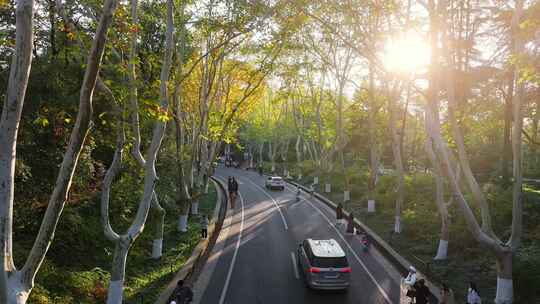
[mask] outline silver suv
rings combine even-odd
[[[307,285],[311,288],[316,289],[325,289],[329,290],[340,289],[345,289],[349,287],[350,283],[350,277],[351,269],[344,251],[341,247],[334,239],[324,240],[305,239],[299,246],[297,252],[297,259],[300,270],[306,280]]]

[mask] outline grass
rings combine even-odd
[[[105,303],[106,290],[110,276],[109,272],[113,250],[112,244],[104,238],[99,221],[99,209],[95,198],[86,205],[66,210],[58,229],[59,233],[36,279],[36,284],[28,303],[37,304],[60,303],[64,304],[77,303]],[[199,217],[189,217],[188,232],[181,234],[177,232],[178,212],[173,203],[167,200],[167,193],[162,193],[162,204],[167,210],[164,233],[163,256],[158,260],[151,259],[152,241],[152,218],[150,214],[144,231],[130,250],[127,263],[124,302],[129,304],[142,303],[154,303],[160,293],[190,256],[192,251],[200,239]],[[212,216],[217,196],[216,189],[211,185],[208,195],[201,197],[198,211]]]
[[[381,176],[375,194],[377,210],[374,214],[367,214],[366,182],[368,177],[365,168],[353,168],[350,175],[352,181],[351,201],[344,204],[345,209],[354,213],[356,217],[362,221],[390,244],[398,252],[436,283],[446,282],[455,292],[457,303],[465,302],[467,285],[471,281],[477,283],[484,301],[489,302],[495,298],[496,286],[496,269],[494,256],[480,246],[472,237],[461,214],[454,204],[450,209],[450,230],[449,259],[445,261],[433,261],[438,245],[440,222],[434,201],[435,195],[433,178],[421,171],[405,177],[406,196],[402,218],[403,232],[398,235],[392,234],[394,219],[395,178],[391,176]],[[540,282],[540,196],[540,190],[530,185],[526,185],[523,192],[524,202],[524,231],[523,242],[514,259],[515,303],[540,303],[540,291],[536,287]],[[511,189],[503,189],[495,185],[485,192],[492,212],[494,229],[503,240],[508,239],[511,215]],[[323,175],[325,180],[320,180],[315,189],[336,203],[343,202],[343,176],[337,173]],[[304,177],[299,182],[307,186],[313,182],[314,170],[310,165],[303,169]],[[328,181],[332,186],[332,193],[324,193],[324,185]],[[292,176],[298,176],[295,171]]]

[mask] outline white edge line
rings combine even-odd
[[[296,279],[299,279],[299,270],[298,270],[295,256],[294,252],[290,252],[293,266]]]
[[[325,219],[328,223],[330,227],[334,229],[336,233],[342,240],[344,242],[355,258],[360,264],[377,287],[379,291],[388,303],[392,303],[389,297],[384,289],[380,285],[372,274],[361,260],[354,250],[347,241],[342,235],[340,231],[336,228],[325,214],[316,206],[311,202],[303,197],[302,196],[301,200],[306,201],[309,205],[320,213]],[[287,190],[294,193],[288,186]]]
[[[355,258],[360,264],[373,282],[377,287],[377,288],[383,296],[388,303],[392,303],[389,297],[385,291],[376,280],[375,278],[365,265],[361,260],[354,250],[347,241],[342,235],[339,231],[331,222],[325,214],[317,207],[311,202],[307,200],[304,198],[301,199],[305,201],[322,215],[328,223],[330,227],[334,229],[336,233],[342,240],[344,242]]]
[[[230,264],[229,267],[225,283],[220,297],[219,304],[223,304],[225,299],[228,288],[232,274],[232,273],[241,241],[244,223],[244,201],[242,196],[240,192],[239,191],[239,195],[241,204],[241,220],[240,229],[239,233],[232,259]]]
[[[260,186],[256,184],[249,180],[246,180],[250,183],[257,187],[266,195],[271,199],[279,213],[282,219],[285,229],[286,230],[288,230],[288,226],[286,222],[285,218],[281,210],[281,209],[274,198]]]

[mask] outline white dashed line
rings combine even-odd
[[[317,206],[313,205],[313,203],[309,201],[304,198],[301,199],[306,202],[313,208],[320,213],[323,217],[328,223],[330,227],[334,229],[336,233],[342,240],[346,245],[355,258],[359,263],[373,282],[377,287],[379,291],[388,303],[392,303],[388,295],[372,274],[361,260],[354,250],[347,241],[342,235],[340,231],[334,226],[330,220]]]
[[[266,195],[271,199],[279,213],[282,219],[285,229],[286,230],[288,230],[288,226],[286,222],[285,218],[281,210],[281,209],[274,198],[260,186],[256,184],[249,180],[246,180],[250,183],[257,187]]]
[[[290,252],[291,256],[291,258],[293,266],[294,272],[296,279],[299,279],[299,273],[296,260],[295,254],[294,252]]]

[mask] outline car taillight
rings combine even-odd
[[[340,270],[340,272],[345,273],[351,273],[351,271],[352,271],[350,267],[346,267],[348,268],[344,268]]]
[[[320,273],[321,269],[320,271],[320,268],[314,267],[310,267],[309,270],[310,273]]]

